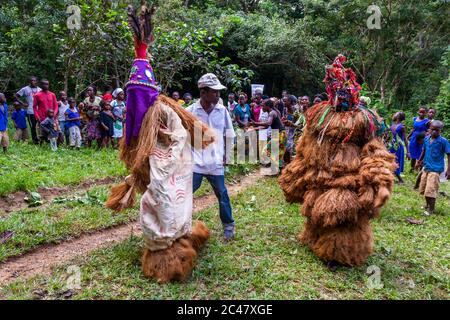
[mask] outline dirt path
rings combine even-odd
[[[59,265],[66,263],[78,256],[86,255],[97,249],[106,247],[126,239],[131,235],[141,235],[140,225],[137,221],[132,223],[113,227],[88,234],[83,235],[78,238],[57,244],[51,244],[42,246],[33,251],[18,257],[9,258],[6,262],[0,264],[0,286],[14,281],[19,278],[26,279],[40,274],[47,275],[51,274],[52,268]],[[245,177],[238,183],[228,187],[229,195],[234,196],[244,189],[255,184],[259,180],[263,177],[257,170],[255,173]],[[216,203],[216,198],[213,194],[194,199],[194,213],[202,210]]]
[[[71,185],[62,187],[44,188],[39,188],[36,192],[40,194],[45,205],[36,208],[42,208],[49,204],[53,200],[58,197],[70,194],[73,195],[78,192],[83,192],[88,190],[93,187],[116,183],[121,177],[107,177],[100,179],[88,179],[77,185]],[[25,200],[25,198],[30,195],[26,192],[20,191],[4,196],[0,196],[0,217],[6,217],[9,213],[27,208],[28,204]]]

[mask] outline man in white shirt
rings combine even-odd
[[[30,79],[30,83],[28,86],[24,87],[17,92],[15,96],[18,101],[22,103],[23,106],[27,108],[27,116],[31,131],[32,139],[35,144],[39,143],[36,130],[37,122],[34,112],[33,107],[33,99],[36,94],[41,91],[41,88],[37,86],[37,82],[38,82],[36,77],[32,76]],[[25,98],[27,102],[26,104],[20,100],[21,96]]]
[[[224,171],[225,166],[228,156],[232,149],[230,147],[234,140],[235,134],[232,124],[231,118],[225,106],[219,102],[220,94],[220,90],[226,89],[214,74],[208,73],[201,77],[198,82],[198,86],[200,90],[200,99],[186,109],[193,114],[200,120],[216,131],[216,142],[212,144],[205,149],[201,150],[194,149],[193,154],[194,165],[193,186],[194,193],[201,185],[203,177],[207,179],[211,185],[219,201],[219,206],[220,216],[224,229],[224,239],[228,241],[234,238],[235,230],[235,223],[232,214],[231,204],[225,184]],[[226,152],[227,148],[230,152]]]

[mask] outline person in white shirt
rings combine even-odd
[[[27,108],[27,117],[31,131],[32,139],[35,144],[38,144],[39,142],[36,129],[37,123],[33,108],[33,99],[34,95],[41,91],[41,88],[37,86],[38,81],[36,77],[32,76],[30,79],[30,84],[27,86],[20,89],[15,95],[16,99],[21,102],[23,106]],[[26,104],[20,100],[21,96],[25,98],[27,102]]]
[[[186,109],[193,114],[200,120],[216,131],[216,141],[204,150],[193,150],[193,157],[194,162],[193,189],[194,193],[200,187],[204,176],[211,185],[219,201],[219,206],[220,216],[224,229],[224,239],[227,241],[233,239],[235,234],[235,222],[232,215],[232,209],[225,182],[224,174],[227,157],[232,150],[232,146],[235,136],[231,118],[225,106],[219,102],[220,90],[226,89],[214,74],[208,73],[201,77],[198,82],[198,86],[200,90],[200,99]]]

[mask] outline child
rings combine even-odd
[[[428,130],[430,120],[426,118],[427,109],[425,106],[421,106],[418,111],[418,117],[413,117],[413,128],[408,136],[409,144],[409,150],[411,157],[411,173],[415,169],[417,160],[420,156],[422,151],[422,144],[419,144],[417,140],[417,135],[424,133]]]
[[[393,138],[389,150],[392,153],[396,155],[396,160],[398,167],[395,171],[395,176],[397,177],[399,184],[405,184],[400,174],[404,171],[404,167],[405,149],[409,150],[408,146],[408,142],[406,138],[406,131],[405,127],[402,122],[406,119],[404,112],[397,112],[393,118],[394,124],[390,127]],[[410,159],[409,151],[407,154],[407,158]]]
[[[43,139],[51,141],[50,142],[52,151],[56,151],[57,149],[57,141],[58,133],[56,129],[56,125],[54,119],[54,113],[53,109],[49,109],[47,112],[47,116],[44,121],[41,122],[40,127],[41,125],[42,135]]]
[[[186,93],[183,95],[183,99],[185,103],[183,106],[183,107],[187,107],[191,105],[193,102],[193,98],[192,94],[188,93]]]
[[[16,131],[14,136],[14,140],[17,141],[24,141],[28,140],[29,136],[28,135],[26,119],[27,115],[26,111],[22,108],[22,104],[17,101],[13,103],[13,104],[15,111],[13,111],[11,115],[11,119],[13,120]]]
[[[102,100],[99,96],[95,96],[97,92],[95,86],[89,86],[87,90],[87,96],[84,101],[84,109],[86,113],[87,120],[85,130],[87,135],[85,135],[88,147],[92,147],[92,141],[97,140],[97,147],[100,148],[102,140],[101,131],[101,126],[99,120],[100,110],[100,104]],[[83,117],[82,113],[81,115],[82,119]]]
[[[7,131],[8,123],[8,106],[6,103],[6,98],[4,94],[0,92],[0,144],[1,144],[3,148],[3,152],[6,154],[9,144],[9,139]]]
[[[76,100],[72,97],[68,99],[69,107],[65,113],[65,117],[66,127],[69,133],[69,145],[72,149],[75,147],[78,151],[81,146],[81,121],[80,123],[81,117],[79,111],[76,107]]]
[[[415,169],[420,169],[420,171],[416,179],[416,182],[414,188],[416,190],[419,188],[422,174],[423,173],[423,169],[421,165],[416,164],[415,167]],[[423,131],[422,133],[420,133],[416,136],[416,140],[417,144],[421,146],[422,150],[423,149],[423,145],[426,135]]]
[[[107,147],[110,142],[111,142],[112,147],[115,148],[114,138],[113,140],[112,138],[114,134],[114,124],[116,120],[111,110],[111,105],[110,103],[106,101],[102,101],[101,106],[103,111],[100,114],[100,125],[102,130],[101,135],[102,133],[102,147]]]
[[[113,137],[117,142],[117,146],[119,141],[123,136],[123,124],[125,120],[126,105],[124,99],[125,101],[125,94],[122,88],[118,88],[112,93],[115,98],[111,104],[112,110],[113,115],[115,116],[116,120],[114,124],[114,133]]]
[[[69,107],[69,105],[67,97],[67,93],[63,91],[60,91],[60,100],[58,103],[58,120],[59,126],[61,133],[59,137],[58,136],[58,141],[60,144],[66,142],[67,145],[69,141],[68,131],[66,127],[65,118],[65,113],[66,111]]]
[[[426,204],[424,215],[434,214],[436,198],[438,193],[440,180],[440,175],[445,169],[445,164],[444,157],[446,153],[450,164],[450,144],[447,139],[443,138],[440,134],[444,125],[441,121],[433,120],[431,123],[430,128],[431,134],[425,138],[423,150],[419,160],[419,166],[423,163],[424,167],[420,184],[420,193],[425,196]],[[450,165],[446,172],[446,177],[450,178]]]

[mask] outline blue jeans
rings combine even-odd
[[[223,224],[235,224],[232,215],[232,211],[230,201],[227,190],[225,184],[225,180],[224,175],[219,176],[217,175],[206,175],[193,172],[193,192],[195,192],[201,185],[203,177],[207,177],[206,178],[212,187],[217,198],[218,198],[219,202],[220,218]]]

